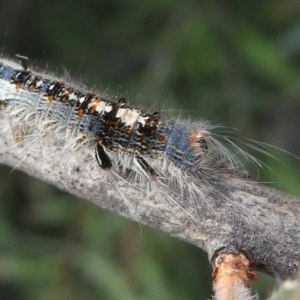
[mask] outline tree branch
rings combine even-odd
[[[216,193],[205,195],[206,205],[200,210],[193,213],[198,221],[194,221],[181,209],[175,203],[162,201],[158,203],[149,197],[145,197],[145,192],[133,186],[128,186],[124,181],[116,182],[119,191],[109,183],[105,184],[99,179],[103,174],[94,162],[86,163],[74,162],[74,164],[69,163],[69,154],[54,155],[53,151],[54,145],[45,143],[43,152],[50,155],[43,155],[37,151],[25,151],[16,145],[12,131],[7,130],[9,121],[9,117],[0,119],[0,162],[19,169],[31,175],[56,186],[63,190],[90,201],[103,208],[108,209],[120,215],[136,220],[136,216],[132,214],[120,196],[124,193],[129,200],[131,205],[138,214],[140,223],[156,228],[203,249],[208,252],[209,258],[213,261],[215,256],[221,252],[244,253],[249,260],[252,267],[283,279],[296,277],[300,256],[300,199],[268,187],[253,181],[241,178],[233,174],[226,174],[220,175],[218,187],[219,193],[226,193],[226,201]],[[174,187],[173,195],[174,199],[180,192],[179,187]],[[187,199],[183,206],[190,208],[191,204]],[[199,199],[200,205],[204,200]]]

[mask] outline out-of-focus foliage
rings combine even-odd
[[[248,1],[244,0],[178,1],[96,0],[74,1],[36,1],[0,0],[0,46],[4,53],[30,56],[34,64],[63,74],[66,67],[72,77],[82,81],[91,88],[106,89],[112,95],[123,95],[149,109],[183,110],[183,114],[196,119],[202,117],[239,129],[242,136],[272,144],[300,155],[300,2],[291,0]],[[170,238],[161,233],[138,225],[56,189],[3,166],[0,171],[0,299],[26,300],[75,299],[148,299],[208,299],[211,294],[211,270],[206,255],[196,248]],[[255,153],[268,167],[258,171],[253,168],[253,177],[269,182],[277,188],[300,195],[299,174],[299,161],[270,148],[265,148],[285,163],[281,164],[275,160],[259,153]],[[272,292],[270,277],[263,276],[255,286],[263,299]]]
[[[299,281],[295,280],[296,281],[292,281],[288,280],[289,281],[284,281],[280,286],[277,291],[272,294],[269,300],[295,300],[299,299],[300,294],[299,285]]]

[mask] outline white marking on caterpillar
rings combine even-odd
[[[195,122],[181,120],[163,119],[158,112],[151,113],[129,106],[124,98],[113,101],[96,94],[83,91],[52,76],[30,71],[9,60],[0,59],[0,89],[1,93],[0,108],[3,116],[9,116],[10,124],[3,123],[4,130],[13,130],[16,147],[11,151],[22,151],[25,157],[29,151],[39,151],[41,158],[67,153],[71,164],[90,167],[99,162],[99,181],[108,183],[115,187],[131,213],[139,215],[131,205],[128,197],[116,185],[117,179],[125,181],[129,186],[145,191],[145,197],[151,197],[156,201],[165,201],[174,203],[195,221],[194,211],[205,205],[213,210],[212,204],[206,199],[209,193],[216,193],[220,199],[227,200],[226,194],[220,194],[217,184],[222,184],[221,178],[223,174],[234,173],[241,177],[246,175],[243,164],[238,156],[260,165],[259,161],[237,146],[228,136],[217,133],[219,127],[202,120]],[[43,153],[44,144],[53,145],[53,153]],[[184,205],[186,198],[194,205],[192,211]],[[174,186],[180,187],[180,194],[175,196],[172,191]]]

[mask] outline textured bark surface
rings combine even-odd
[[[219,193],[226,190],[226,199],[210,194],[206,195],[206,206],[194,213],[198,222],[192,220],[183,210],[178,208],[175,204],[155,201],[145,196],[144,191],[125,185],[123,180],[118,183],[119,189],[129,195],[131,206],[135,209],[139,216],[138,220],[130,211],[120,196],[119,192],[110,184],[99,184],[98,178],[103,175],[96,164],[72,166],[62,156],[56,155],[41,158],[38,153],[17,151],[9,131],[0,131],[0,163],[15,167],[31,175],[56,186],[61,189],[92,202],[101,207],[154,228],[164,231],[171,236],[178,238],[206,250],[212,262],[217,253],[223,252],[244,253],[249,260],[253,268],[273,275],[283,279],[296,277],[300,256],[300,199],[268,187],[253,181],[240,178],[232,174],[222,175],[218,184]],[[174,199],[180,191],[174,190]],[[192,204],[187,201],[186,207]],[[48,153],[52,153],[51,147]]]

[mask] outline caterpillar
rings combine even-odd
[[[219,177],[223,174],[233,173],[242,177],[248,177],[241,157],[259,164],[258,160],[238,147],[228,136],[217,132],[220,127],[203,120],[196,121],[166,118],[158,111],[151,112],[131,106],[124,97],[112,99],[97,93],[85,90],[52,76],[27,69],[27,58],[20,56],[21,64],[5,59],[0,59],[0,108],[3,116],[10,116],[9,129],[13,131],[14,140],[19,152],[38,151],[42,153],[44,143],[50,143],[55,146],[53,153],[45,153],[44,156],[59,155],[59,153],[70,153],[69,158],[74,165],[82,165],[90,163],[98,165],[100,181],[115,185],[116,179],[125,181],[130,185],[145,191],[147,196],[174,202],[192,218],[194,216],[180,203],[187,199],[201,208],[201,201],[206,199],[206,194],[218,192]],[[136,213],[130,204],[130,200],[120,191],[121,196],[132,212]],[[179,188],[180,192],[176,200],[171,196],[173,187]]]

